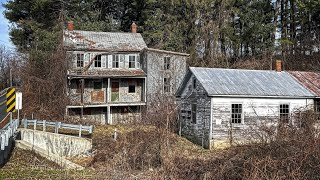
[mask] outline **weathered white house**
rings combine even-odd
[[[244,138],[243,133],[253,126],[263,122],[276,123],[280,120],[288,124],[290,115],[300,108],[307,108],[313,105],[314,99],[316,95],[311,92],[294,79],[288,72],[283,71],[279,72],[275,71],[255,70],[227,69],[190,67],[177,94],[181,102],[181,113],[180,117],[182,134],[190,140],[207,148],[219,146],[219,144],[229,142],[230,138],[236,140],[240,140]]]
[[[189,55],[180,53],[147,48],[147,46],[140,33],[136,33],[136,25],[132,23],[132,32],[127,33],[123,32],[99,32],[74,30],[72,23],[68,23],[68,30],[64,30],[64,46],[67,51],[68,59],[71,63],[69,67],[67,78],[68,95],[71,102],[66,108],[66,116],[70,118],[75,118],[91,120],[105,124],[110,124],[125,123],[140,120],[142,111],[154,95],[164,94],[175,95],[176,91],[181,83],[186,71],[186,62]]]

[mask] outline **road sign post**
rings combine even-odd
[[[18,112],[18,120],[20,117],[19,118],[20,114],[19,112],[22,108],[22,93],[20,92],[16,92],[16,103],[15,108]]]

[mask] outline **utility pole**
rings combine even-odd
[[[9,76],[10,80],[10,87],[12,87],[12,69],[10,67],[10,78]]]

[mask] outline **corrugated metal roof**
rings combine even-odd
[[[315,72],[311,72],[295,71],[289,71],[290,74],[300,82],[303,86],[307,88],[315,94],[320,97],[320,73]]]
[[[314,97],[315,95],[301,85],[287,72],[282,72],[259,70],[226,69],[212,68],[206,68],[190,67],[191,71],[203,86],[207,92],[209,96],[222,95],[232,95],[253,96],[257,97],[262,96],[268,96],[291,97]]]
[[[142,37],[140,33],[131,33],[109,32],[105,32],[83,31],[77,30],[71,31],[67,31],[67,29],[64,33],[64,45],[75,50],[80,50],[85,49],[92,50],[115,51],[140,51],[147,47],[147,46]]]

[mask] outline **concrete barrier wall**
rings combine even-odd
[[[49,154],[51,153],[60,156],[70,157],[85,154],[90,151],[91,151],[92,147],[92,140],[84,138],[82,138],[66,135],[52,133],[34,130],[26,129],[22,128],[21,130],[20,128],[21,137],[21,141],[25,141],[34,146],[40,147],[41,148]]]
[[[8,146],[6,146],[4,150],[1,150],[0,148],[0,166],[2,166],[6,163],[9,158],[9,156],[11,152],[13,143],[14,143],[13,137],[10,137],[8,142]]]

